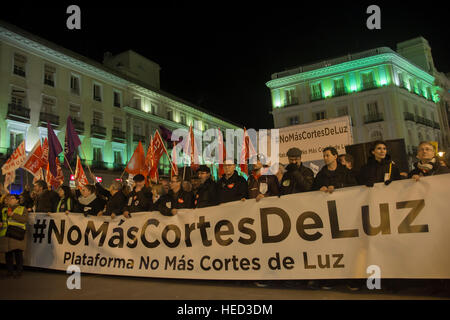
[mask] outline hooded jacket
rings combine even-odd
[[[391,159],[390,155],[387,154],[385,158],[380,161],[375,160],[375,156],[370,156],[367,161],[367,164],[361,167],[359,174],[358,181],[361,185],[373,186],[374,183],[384,182],[386,176],[386,180],[394,181],[397,180],[401,180],[400,172],[396,164]]]

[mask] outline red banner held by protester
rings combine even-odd
[[[42,148],[40,140],[38,140],[27,158],[22,166],[23,168],[29,172],[34,176],[38,173],[42,166]]]
[[[77,156],[77,162],[76,167],[74,180],[78,182],[79,187],[82,187],[89,184],[89,182],[86,176],[81,163],[79,156]]]

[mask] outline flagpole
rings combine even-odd
[[[66,157],[64,153],[64,158],[67,163],[67,164],[69,167],[69,168],[71,172],[73,176],[74,174],[74,173],[67,158]]]
[[[93,174],[87,161],[87,158],[82,147],[80,146],[81,149],[84,157],[86,161],[86,164],[88,168],[91,175],[93,175]]]

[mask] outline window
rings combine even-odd
[[[76,95],[80,95],[80,77],[73,75],[71,75],[70,83],[70,87],[71,93]]]
[[[114,107],[119,107],[120,109],[121,105],[121,93],[118,91],[114,91],[113,94],[114,95],[113,98],[113,103]]]
[[[346,93],[345,89],[344,80],[343,78],[339,78],[334,80],[334,86],[333,91],[334,89],[334,95],[337,96],[343,95]]]
[[[369,72],[367,73],[362,73],[362,79],[363,85],[365,84],[369,84],[373,82],[374,82],[373,72]]]
[[[98,162],[102,161],[102,149],[100,148],[94,147],[93,150],[93,161],[97,161]]]
[[[378,106],[376,100],[375,102],[371,102],[367,104],[367,108],[369,116],[370,115],[377,115],[378,113]]]
[[[398,77],[399,85],[400,87],[404,87],[404,82],[403,75],[402,73],[398,73]]]
[[[321,83],[316,83],[311,85],[311,98],[312,100],[321,99],[322,97],[322,92]]]
[[[10,134],[10,148],[12,149],[16,149],[24,139],[24,135],[23,133],[19,133],[11,131]]]
[[[19,76],[24,77],[26,76],[25,65],[26,67],[27,58],[24,56],[17,53],[15,53],[14,56],[14,66],[13,73]]]
[[[371,133],[371,141],[382,140],[383,140],[383,137],[381,131],[376,130]]]
[[[319,120],[326,119],[326,116],[325,111],[322,111],[314,113],[314,116],[315,120]]]
[[[286,89],[284,92],[285,97],[285,101],[284,105],[287,106],[291,105],[298,104],[298,99],[296,95],[296,92],[294,88],[289,88],[291,89]]]
[[[414,92],[415,90],[415,86],[414,81],[413,79],[409,79],[410,89],[411,92]]]
[[[337,112],[337,116],[340,117],[348,115],[348,107],[346,106],[344,107],[342,107],[338,108]]]
[[[136,135],[141,135],[142,137],[143,133],[142,131],[142,127],[141,123],[135,123],[133,127],[133,133]]]
[[[120,151],[114,151],[114,163],[117,164],[122,164],[122,155]]]
[[[169,109],[167,111],[167,119],[173,121],[173,111]]]
[[[46,64],[45,66],[44,64],[44,84],[53,87],[55,87],[55,80],[56,68],[52,66]]]
[[[117,117],[114,117],[113,120],[113,129],[115,130],[122,131],[122,119]]]
[[[25,104],[25,91],[20,89],[16,89],[14,88],[12,89],[11,98],[11,103],[17,106],[23,107]]]
[[[180,113],[180,123],[184,125],[188,124],[186,122],[186,114],[182,113]]]
[[[77,120],[81,118],[81,107],[79,105],[75,105],[71,104],[69,106],[69,112],[70,116],[73,120]]]
[[[209,129],[209,125],[206,123],[205,122],[203,126],[205,131],[207,131]]]
[[[201,130],[202,126],[201,125],[201,121],[198,119],[194,119],[194,128],[200,130]]]
[[[45,96],[43,96],[42,102],[42,106],[41,110],[43,113],[52,114],[56,114],[56,103],[55,99]]]
[[[297,116],[292,116],[294,117],[289,117],[288,122],[289,120],[289,125],[294,125],[299,124],[299,117]]]
[[[98,126],[102,126],[103,124],[103,113],[95,111],[93,113],[93,125]]]
[[[93,87],[93,99],[100,102],[102,101],[102,90],[101,85],[97,84],[94,84]]]

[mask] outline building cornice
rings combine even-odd
[[[432,85],[434,81],[434,77],[426,72],[413,65],[403,58],[394,53],[386,53],[372,56],[346,62],[301,73],[272,80],[267,82],[265,85],[271,89],[276,89],[285,86],[296,84],[302,82],[321,78],[354,71],[359,69],[371,67],[388,63],[394,64],[407,71],[424,81]]]

